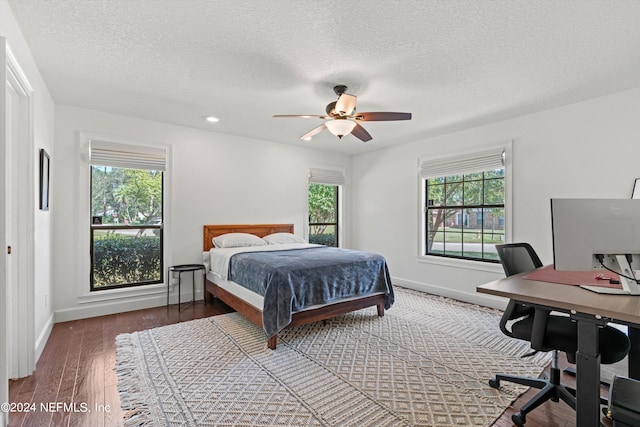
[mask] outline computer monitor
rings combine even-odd
[[[640,199],[551,199],[554,265],[556,270],[577,271],[608,269],[619,274],[623,290],[600,287],[582,286],[588,289],[603,293],[622,293],[640,295],[640,285],[636,277],[640,278],[640,215]]]

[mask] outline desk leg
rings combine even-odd
[[[628,358],[628,377],[635,379],[640,380],[640,327],[631,327],[630,325],[628,332],[631,343],[631,349]]]
[[[578,334],[578,350],[576,356],[576,368],[577,374],[576,378],[577,400],[576,413],[576,425],[582,427],[600,427],[600,365],[599,342],[599,331],[600,327],[604,326],[605,322],[590,316],[577,314],[579,315],[572,315],[572,319],[577,320]]]
[[[206,271],[204,268],[202,269],[203,273],[202,279],[203,295],[204,304],[206,307],[207,303],[206,284]]]
[[[192,271],[192,305],[195,305],[195,271],[196,270]]]

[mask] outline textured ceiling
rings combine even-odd
[[[640,86],[640,1],[628,0],[553,1],[541,0],[344,1],[138,0],[8,0],[55,102],[276,142],[301,145],[356,154],[571,103]],[[346,83],[348,92],[358,96],[358,111],[390,111],[413,112],[410,122],[363,123],[374,139],[366,144],[350,136],[340,140],[325,131],[307,142],[297,138],[322,122],[317,119],[274,119],[273,114],[323,114],[325,106],[336,98],[331,87]],[[208,114],[219,116],[220,122],[213,125],[202,120]]]

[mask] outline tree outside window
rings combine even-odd
[[[497,169],[482,172],[426,179],[426,227],[427,231],[426,242],[426,255],[432,255],[477,260],[489,262],[500,262],[495,249],[495,244],[504,242],[505,192],[504,169]]]

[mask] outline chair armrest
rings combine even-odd
[[[506,308],[500,321],[499,326],[501,330],[504,334],[508,336],[513,337],[512,331],[507,328],[508,322],[514,320],[529,317],[534,315],[534,311],[533,307],[527,305],[519,301],[515,300],[510,300]]]
[[[499,326],[502,332],[506,335],[511,337],[513,332],[507,329],[507,325],[508,321],[512,319],[514,311],[519,303],[514,300],[509,300],[508,304],[506,308],[500,321]]]
[[[535,350],[544,351],[548,351],[548,349],[544,347],[544,340],[546,335],[548,320],[551,311],[543,308],[536,307],[533,321],[533,325],[531,333],[531,347]]]

